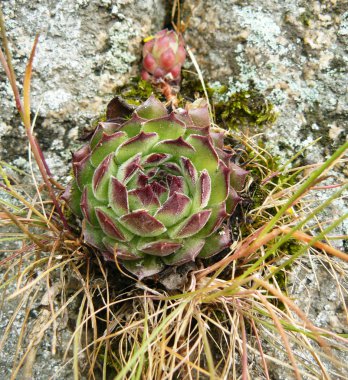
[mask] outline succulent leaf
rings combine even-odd
[[[204,239],[191,238],[193,239],[186,239],[182,248],[181,248],[176,252],[172,255],[164,257],[163,260],[167,265],[181,265],[187,262],[194,261],[202,249],[205,243]]]
[[[208,202],[208,205],[211,206],[225,201],[229,193],[230,185],[230,170],[220,159],[219,161],[218,170],[212,174],[211,178],[212,188],[214,189]]]
[[[164,153],[169,154],[176,157],[184,156],[185,157],[190,156],[195,153],[195,149],[180,136],[176,139],[171,139],[158,142],[153,148],[154,151],[160,153]]]
[[[176,110],[169,115],[165,106],[152,95],[148,100],[135,109],[126,105],[120,98],[109,104],[108,112],[112,119],[98,124],[88,143],[72,155],[74,180],[63,196],[75,214],[82,219],[84,241],[99,251],[106,260],[118,260],[125,269],[140,279],[158,273],[168,265],[181,265],[198,257],[206,258],[220,252],[230,244],[231,238],[226,222],[241,199],[238,193],[244,186],[247,171],[230,162],[231,155],[224,146],[222,133],[212,133],[206,101],[196,101],[184,110]],[[160,51],[160,60],[164,68],[171,66],[173,55],[164,48],[172,39],[164,30],[160,43],[153,41],[152,46],[156,54]],[[158,68],[154,66],[149,55],[146,64],[154,77]]]
[[[136,114],[145,119],[153,119],[160,118],[168,114],[166,108],[158,99],[153,96],[155,95],[151,95],[145,102],[136,109]]]
[[[211,214],[211,210],[207,209],[196,213],[190,216],[176,226],[169,230],[168,233],[171,238],[186,238],[194,235],[198,233],[204,226],[207,222]]]
[[[106,207],[96,207],[95,210],[96,216],[99,222],[99,224],[103,231],[106,235],[121,242],[128,241],[132,239],[134,235],[121,226],[112,210],[111,210]]]
[[[122,163],[132,157],[140,151],[146,153],[150,150],[150,148],[159,140],[158,134],[154,133],[146,133],[142,131],[137,135],[129,139],[119,146],[116,152],[115,156],[118,163]]]
[[[166,231],[165,227],[162,223],[152,216],[151,216],[149,212],[145,210],[138,210],[123,216],[119,219],[121,224],[126,228],[135,234],[139,236],[148,237],[152,237],[160,235]]]
[[[117,216],[121,216],[129,212],[128,199],[128,195],[126,186],[115,177],[111,176],[110,180],[109,189],[109,205],[113,210]]]
[[[176,139],[184,135],[186,128],[184,123],[182,123],[173,113],[169,115],[162,118],[150,120],[144,123],[142,127],[142,132],[154,132],[158,135],[160,140]]]
[[[116,165],[114,161],[114,155],[115,154],[111,153],[103,160],[95,170],[92,177],[92,187],[95,198],[101,201],[108,201],[108,192],[109,180],[111,176],[116,170]]]
[[[196,152],[190,156],[191,160],[195,167],[199,171],[206,169],[211,176],[216,171],[218,164],[218,156],[209,138],[205,136],[197,135],[193,134],[187,138],[186,142],[193,146]]]
[[[249,172],[243,169],[237,165],[233,163],[230,163],[231,175],[231,185],[236,191],[240,191],[243,189],[246,177],[247,176]]]
[[[103,133],[99,141],[92,151],[90,160],[93,166],[96,167],[101,163],[108,154],[115,152],[119,145],[124,142],[127,138],[126,133],[120,131],[108,136],[107,134]],[[103,147],[103,149],[99,148]]]
[[[163,223],[167,228],[177,223],[189,214],[191,206],[191,201],[189,197],[183,194],[178,192],[174,192],[161,207],[155,215],[156,219]]]
[[[205,239],[205,244],[199,254],[199,258],[208,258],[213,256],[217,254],[229,246],[231,241],[230,232],[227,226],[225,225],[218,233],[214,234],[209,237]]]
[[[167,256],[178,250],[178,249],[182,247],[182,243],[181,243],[177,241],[160,239],[156,241],[149,241],[149,239],[141,239],[139,240],[137,248],[142,252],[156,256],[160,256],[162,257]]]
[[[164,262],[158,257],[151,255],[146,255],[143,259],[132,261],[123,261],[123,265],[128,271],[134,275],[140,280],[147,277],[151,276],[160,272],[165,268]]]

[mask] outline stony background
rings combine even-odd
[[[184,5],[187,12],[192,14],[185,37],[198,62],[206,80],[212,83],[219,82],[228,86],[230,92],[255,88],[261,92],[278,108],[279,116],[275,125],[262,131],[267,148],[284,161],[319,137],[320,141],[300,156],[300,164],[310,164],[323,161],[347,138],[348,122],[348,2],[344,0],[288,0],[219,0],[185,0]],[[76,0],[4,0],[2,4],[18,77],[22,76],[35,34],[40,31],[40,40],[36,58],[32,92],[33,111],[38,113],[36,129],[38,137],[44,148],[53,172],[62,178],[68,173],[69,150],[74,147],[79,131],[101,112],[117,87],[126,83],[132,75],[138,73],[140,58],[140,43],[144,37],[163,27],[165,18],[170,8],[166,0]],[[291,293],[298,296],[298,302],[320,326],[330,326],[338,332],[348,332],[335,279],[319,262],[303,262],[293,271]],[[26,146],[23,129],[18,120],[11,96],[10,87],[0,70],[0,157],[26,168]],[[338,217],[346,206],[341,198],[327,213],[322,215],[323,220]],[[328,180],[329,185],[343,180],[348,170],[342,166],[336,169],[335,176]],[[328,197],[329,192],[319,192],[315,195],[317,203]],[[347,234],[348,226],[345,222],[336,234]],[[276,379],[289,378],[287,374],[277,372]],[[337,242],[339,248],[344,249],[344,242]]]

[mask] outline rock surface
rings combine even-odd
[[[278,107],[279,117],[273,126],[262,131],[267,149],[285,161],[318,138],[322,139],[301,154],[297,163],[310,164],[324,161],[347,138],[348,122],[348,56],[347,52],[348,34],[348,2],[336,0],[317,1],[311,0],[274,0],[244,1],[236,0],[206,1],[186,0],[184,5],[192,14],[185,37],[199,64],[206,81],[213,83],[217,81],[228,86],[229,93],[252,88],[257,89]],[[157,0],[77,0],[32,0],[7,0],[2,5],[18,78],[22,76],[35,34],[40,31],[40,40],[35,60],[32,93],[33,112],[38,114],[36,126],[37,135],[44,148],[53,172],[59,177],[65,177],[69,170],[67,163],[80,131],[102,112],[116,87],[125,84],[131,76],[137,73],[140,60],[140,43],[144,37],[163,27],[167,10],[165,1]],[[315,271],[299,266],[293,272],[291,294],[296,295],[298,302],[321,327],[330,326],[336,331],[348,333],[342,316],[344,311],[336,304],[340,301],[334,276],[330,276],[324,267],[314,262]],[[27,169],[26,146],[23,129],[16,114],[8,82],[2,80],[0,84],[0,157]],[[342,198],[322,217],[322,221],[341,214],[347,206]],[[328,184],[335,184],[348,174],[343,166],[336,169],[336,175],[328,180]],[[336,231],[338,235],[347,235],[348,227],[347,221]],[[318,192],[315,198],[320,203],[329,196],[329,192]],[[0,374],[10,357],[4,355],[0,361]],[[277,379],[290,379],[289,374],[275,371]],[[44,354],[36,365],[44,367],[48,365]],[[338,248],[344,248],[343,242],[338,242]]]
[[[157,0],[126,0],[114,1],[110,0],[92,1],[88,0],[68,1],[48,0],[44,1],[10,0],[2,3],[5,21],[13,54],[13,59],[18,78],[22,78],[26,64],[36,33],[41,33],[34,63],[34,72],[32,84],[32,114],[38,113],[36,128],[39,140],[45,149],[49,151],[49,162],[55,166],[51,169],[62,176],[67,171],[64,161],[70,157],[68,148],[76,140],[81,129],[89,125],[92,119],[102,114],[116,87],[127,83],[130,77],[137,74],[140,60],[140,47],[143,39],[163,27],[165,12],[164,2]],[[18,136],[24,137],[23,129],[20,125],[13,104],[11,89],[8,81],[1,81],[0,88],[1,107],[0,142],[0,155],[2,159],[12,160],[25,152],[25,145],[18,144]]]
[[[348,29],[348,1],[309,1],[295,0],[284,2],[279,0],[241,1],[224,1],[216,2],[208,0],[204,2],[186,1],[186,6],[191,7],[193,15],[190,20],[186,38],[195,53],[206,80],[227,83],[231,93],[253,87],[261,91],[279,110],[279,118],[274,127],[266,131],[266,137],[273,152],[287,158],[319,137],[322,141],[305,156],[308,163],[318,162],[346,139],[348,127],[348,94],[347,87],[348,59],[347,55]]]

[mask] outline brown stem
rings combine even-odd
[[[331,255],[339,258],[345,261],[348,261],[348,255],[341,251],[336,249],[333,247],[329,245],[319,241],[313,242],[312,241],[314,237],[300,231],[296,231],[291,233],[294,238],[298,240],[300,240],[304,242],[309,243],[315,247]],[[291,232],[291,229],[288,227],[280,227],[283,233],[287,234]]]
[[[16,106],[22,118],[23,110],[18,89],[16,83],[16,78],[14,70],[12,63],[12,57],[10,49],[9,49],[5,26],[2,10],[0,6],[0,31],[3,44],[6,57],[6,59],[8,72],[7,71],[3,61],[5,58],[1,50],[0,53],[0,59],[3,66],[5,70],[6,74],[10,81],[11,86],[14,94]]]
[[[196,276],[197,280],[198,280],[219,269],[229,264],[233,261],[239,259],[248,255],[254,252],[261,247],[277,236],[282,232],[279,228],[269,233],[265,236],[260,239],[254,241],[254,243],[250,244],[251,241],[257,238],[257,236],[261,233],[263,229],[261,228],[243,242],[238,250],[231,256],[226,257],[218,262],[207,268],[201,272],[198,272]]]
[[[348,255],[326,244],[319,241],[313,242],[313,238],[314,237],[299,231],[292,231],[291,228],[284,226],[275,229],[260,239],[257,239],[258,235],[262,232],[263,228],[258,230],[244,241],[234,254],[223,259],[202,271],[196,273],[196,279],[198,280],[219,269],[229,264],[233,261],[248,256],[252,253],[256,252],[259,248],[275,238],[280,234],[287,234],[291,233],[292,237],[298,240],[308,243],[321,250],[322,250],[331,255],[339,258],[345,261],[348,261]],[[254,239],[255,241],[251,243]]]
[[[31,129],[30,110],[30,84],[33,64],[36,48],[38,41],[38,35],[37,35],[34,42],[29,59],[28,63],[26,67],[24,80],[23,87],[23,116],[22,118],[24,123],[27,136],[33,153],[43,179],[45,184],[47,188],[51,199],[57,211],[65,229],[69,231],[70,229],[61,209],[52,187],[51,183],[49,179],[49,175],[50,171],[47,171],[48,167],[44,159],[43,158],[43,154],[35,138],[32,133]]]

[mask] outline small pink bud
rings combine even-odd
[[[162,69],[158,67],[154,72],[154,74],[153,74],[155,78],[161,78],[165,76],[165,71]]]
[[[150,79],[150,75],[146,70],[142,70],[141,75],[141,79],[147,81],[151,80]]]
[[[166,51],[161,54],[159,62],[162,68],[163,67],[165,69],[170,70],[173,66],[175,63],[175,56],[172,50],[171,49],[167,49]]]
[[[163,36],[156,41],[155,46],[156,52],[160,54],[161,52],[167,48],[168,48],[170,41],[170,40],[167,36]]]
[[[176,31],[164,29],[156,34],[153,38],[145,43],[143,49],[143,71],[146,71],[148,75],[146,75],[142,72],[142,77],[151,82],[158,83],[162,83],[164,81],[172,85],[178,85],[180,80],[181,69],[186,57],[186,53],[182,36],[177,34]]]
[[[170,71],[174,80],[180,78],[181,69],[181,65],[177,64],[179,65],[174,66],[171,71]]]
[[[176,54],[177,60],[178,63],[183,64],[186,58],[186,51],[183,45],[179,45],[178,49]]]
[[[151,39],[151,40],[145,43],[143,49],[143,54],[144,56],[148,53],[152,51],[155,40],[156,39]]]
[[[155,70],[157,65],[155,60],[151,53],[148,53],[144,58],[143,63],[144,69],[151,73],[153,73]]]

